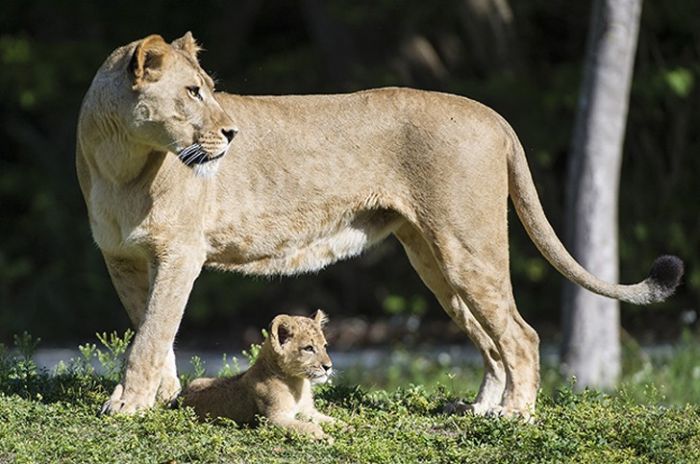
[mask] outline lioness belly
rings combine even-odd
[[[332,263],[358,255],[365,249],[382,240],[399,227],[403,220],[397,213],[389,210],[363,211],[350,221],[344,221],[331,229],[311,231],[300,242],[299,237],[280,235],[271,240],[264,230],[260,232],[261,242],[267,242],[263,252],[259,251],[253,256],[246,256],[238,246],[232,245],[225,250],[212,254],[206,264],[211,267],[256,275],[292,275],[317,271]],[[260,243],[250,244],[249,249],[260,248]]]

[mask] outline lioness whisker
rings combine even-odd
[[[201,150],[196,150],[188,159],[185,164],[189,166],[193,164],[201,162],[206,156],[205,152]]]
[[[186,153],[185,152],[181,158],[182,161],[187,165],[193,157],[197,154],[197,150],[195,149],[190,149]]]
[[[182,150],[180,152],[178,155],[181,158],[183,158],[190,154],[193,150],[195,150],[200,146],[197,144],[193,144],[186,147]]]
[[[203,153],[201,149],[201,145],[197,144],[192,144],[181,151],[179,155],[178,155],[182,162],[187,166],[191,165],[194,160]]]

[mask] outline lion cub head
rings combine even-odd
[[[277,364],[282,372],[291,377],[304,378],[308,379],[314,384],[325,383],[332,373],[332,362],[326,350],[327,343],[322,330],[327,321],[327,316],[319,309],[312,318],[300,316],[279,315],[273,319],[270,328],[269,341]]]

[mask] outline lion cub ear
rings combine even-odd
[[[173,41],[171,44],[174,48],[181,50],[189,54],[195,59],[197,58],[197,55],[201,48],[197,43],[190,31],[188,31],[185,35]]]
[[[321,309],[317,309],[313,317],[314,321],[322,328],[326,325],[328,321],[328,317]]]
[[[279,315],[274,318],[270,326],[270,339],[274,350],[281,353],[282,347],[287,341],[293,337],[294,333],[294,324],[290,317],[286,315]]]
[[[145,81],[150,82],[157,81],[160,77],[166,59],[171,52],[170,47],[161,36],[153,34],[147,37],[138,43],[129,64],[129,70],[134,78],[134,87]]]

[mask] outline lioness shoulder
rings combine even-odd
[[[181,395],[182,405],[192,407],[200,418],[213,417],[228,417],[239,423],[253,423],[257,416],[264,416],[273,424],[318,438],[325,437],[324,433],[318,424],[324,422],[332,422],[332,418],[317,411],[314,406],[311,385],[326,382],[332,371],[332,362],[326,351],[326,341],[322,329],[327,319],[320,309],[312,318],[300,316],[278,315],[271,323],[269,336],[264,343],[256,361],[247,371],[234,377],[224,378],[196,378]]]

